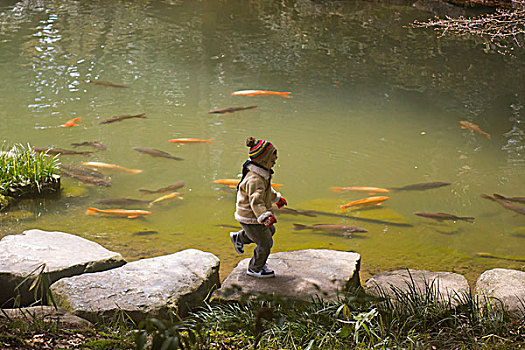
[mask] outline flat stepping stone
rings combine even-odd
[[[169,318],[174,312],[184,317],[191,308],[201,304],[212,289],[220,286],[219,273],[219,260],[215,255],[194,249],[188,249],[173,254],[131,262],[119,268],[107,271],[77,276],[60,280],[51,286],[56,302],[65,309],[78,316],[94,322],[112,317],[118,312],[123,311],[136,322],[148,317]]]
[[[270,254],[267,262],[269,267],[275,271],[276,276],[272,278],[259,278],[246,275],[250,258],[241,260],[231,274],[227,277],[222,286],[214,295],[220,298],[231,300],[239,300],[247,296],[251,296],[255,293],[261,293],[294,297],[304,299],[309,299],[317,296],[326,299],[334,299],[349,288],[356,288],[360,286],[359,272],[361,259],[359,253],[320,249],[302,250]]]
[[[0,310],[0,319],[19,320],[29,323],[34,321],[41,322],[45,322],[55,326],[58,324],[61,329],[92,329],[93,325],[91,322],[71,314],[60,308],[56,309],[52,306],[35,306],[26,308],[4,309]]]
[[[387,296],[396,299],[398,293],[416,292],[422,296],[425,296],[429,288],[435,293],[439,301],[455,304],[466,294],[468,294],[470,289],[467,281],[464,276],[450,272],[435,272],[420,270],[409,270],[405,269],[376,274],[365,282],[364,291],[371,295],[380,296]]]
[[[12,307],[12,298],[16,297],[15,287],[23,281],[26,277],[32,273],[36,274],[40,271],[39,266],[45,265],[44,272],[49,278],[50,284],[64,277],[69,277],[85,273],[103,271],[124,265],[126,262],[120,254],[108,250],[97,243],[88,240],[75,235],[61,232],[53,232],[34,229],[15,235],[4,236],[0,241],[0,307]],[[35,301],[34,291],[28,291],[33,280],[28,280],[19,288],[20,294],[19,306],[27,306]]]
[[[502,303],[505,308],[511,313],[520,317],[525,317],[525,272],[517,270],[497,268],[486,271],[481,274],[476,283],[476,295],[482,298],[486,298],[493,303],[496,301]]]

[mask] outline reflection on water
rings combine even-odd
[[[517,78],[525,72],[523,53],[508,57],[485,51],[477,43],[465,39],[437,38],[431,30],[405,28],[412,20],[428,18],[429,14],[410,6],[353,1],[327,2],[300,0],[285,3],[232,1],[140,1],[92,2],[55,0],[46,2],[26,1],[0,8],[0,119],[0,135],[9,142],[30,142],[33,146],[72,149],[72,143],[101,142],[108,150],[96,150],[92,156],[61,156],[63,164],[77,165],[90,160],[144,170],[138,175],[105,170],[112,187],[89,186],[64,177],[64,192],[59,199],[24,201],[1,217],[0,236],[35,227],[75,233],[94,240],[132,259],[168,253],[189,247],[211,251],[221,258],[222,277],[239,261],[228,238],[229,225],[233,225],[234,194],[213,183],[215,179],[237,177],[248,150],[243,143],[248,135],[271,140],[280,151],[275,177],[292,208],[329,213],[312,217],[279,214],[275,251],[316,247],[359,251],[363,256],[363,274],[403,267],[456,270],[474,279],[480,270],[494,266],[520,267],[515,262],[478,258],[475,253],[525,255],[523,237],[512,233],[525,225],[523,217],[479,197],[481,193],[524,196],[523,83]],[[130,220],[84,214],[87,207],[104,198],[130,198],[149,202],[161,196],[139,193],[139,188],[162,188],[183,180],[182,200],[157,202],[150,217]],[[390,188],[435,181],[451,182],[450,187],[391,193],[388,201],[374,210],[349,209],[346,217],[341,216],[338,206],[368,196],[362,193],[332,193],[330,186],[369,186]],[[330,224],[364,226],[369,232],[358,239],[310,231],[293,231],[294,224]],[[475,217],[474,223],[434,221],[416,216],[412,212],[436,212]],[[257,89],[292,92],[290,100],[275,96],[248,97],[232,96],[231,91]],[[153,148],[185,159],[178,162],[135,152],[132,147]],[[460,129],[459,120],[468,120],[492,135],[491,139]],[[146,118],[101,125],[101,121],[115,116],[145,113]],[[208,144],[174,145],[167,140],[186,137],[215,140]],[[254,106],[258,108],[225,114],[207,114],[213,109]],[[95,79],[130,86],[126,90],[86,83]],[[82,117],[79,127],[63,128],[58,126],[75,117]]]
[[[523,121],[521,114],[521,110],[523,109],[523,105],[519,103],[510,104],[512,110],[512,114],[509,120],[512,124],[512,129],[502,135],[506,138],[506,141],[502,148],[502,151],[506,152],[508,165],[506,171],[511,173],[509,175],[517,172],[518,176],[523,174],[523,170],[525,167],[525,134],[520,125]]]

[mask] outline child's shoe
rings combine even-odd
[[[244,247],[243,249],[244,244],[238,241],[238,232],[230,232],[230,237],[234,247],[235,251],[239,254],[244,254]]]
[[[247,275],[259,278],[268,278],[275,277],[275,275],[274,271],[270,269],[265,265],[262,270],[259,271],[255,271],[249,268],[247,270]]]

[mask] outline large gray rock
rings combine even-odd
[[[67,328],[68,329],[90,329],[94,326],[91,322],[71,314],[60,308],[56,309],[52,306],[35,306],[26,308],[4,309],[0,310],[0,321],[2,318],[10,320],[20,320],[26,323],[40,322],[44,322],[54,326],[58,324],[61,329]]]
[[[389,296],[395,300],[398,293],[415,292],[422,296],[426,296],[428,291],[431,290],[438,300],[444,302],[450,302],[454,305],[469,293],[470,289],[467,281],[465,277],[456,273],[446,272],[435,272],[419,270],[408,270],[406,269],[380,273],[375,275],[366,281],[364,288],[367,293],[378,296]]]
[[[108,250],[96,243],[71,234],[60,232],[52,232],[33,229],[18,235],[8,235],[0,240],[0,307],[9,307],[13,305],[12,298],[16,297],[15,287],[21,283],[26,277],[32,273],[36,275],[40,271],[39,266],[45,266],[43,271],[49,278],[50,284],[62,278],[73,276],[85,273],[102,271],[121,266],[126,263],[120,254]],[[19,306],[26,306],[34,302],[34,291],[28,291],[33,279],[29,279],[19,287],[20,297]]]
[[[481,274],[476,283],[476,294],[482,298],[487,298],[493,302],[496,300],[503,303],[503,305],[509,312],[518,316],[525,317],[525,272],[509,269],[495,268],[497,269],[488,270]]]
[[[360,286],[359,270],[360,266],[360,257],[358,253],[318,249],[309,249],[296,251],[274,253],[270,255],[267,262],[269,267],[275,271],[275,278],[259,278],[248,276],[246,272],[250,258],[242,260],[224,282],[222,288],[214,295],[221,298],[232,300],[239,300],[246,296],[250,296],[256,293],[262,293],[276,295],[289,296],[306,299],[316,296],[328,299],[334,299],[348,288]]]
[[[219,260],[215,255],[192,249],[188,249],[173,254],[131,262],[122,267],[108,271],[82,275],[60,280],[51,286],[56,300],[59,305],[75,315],[95,322],[101,319],[113,317],[117,312],[124,311],[135,321],[139,321],[147,317],[169,318],[171,311],[183,316],[194,306],[201,304],[211,290],[220,286],[219,273]]]

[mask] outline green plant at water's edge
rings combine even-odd
[[[51,283],[47,269],[45,264],[41,264],[24,277],[25,278],[14,287],[14,291],[17,296],[8,301],[11,305],[8,309],[17,309],[20,313],[10,315],[5,308],[6,304],[0,306],[0,348],[42,348],[37,344],[53,344],[60,348],[76,348],[80,346],[84,349],[103,350],[132,349],[133,339],[136,326],[122,309],[115,313],[112,319],[96,324],[93,329],[70,329],[67,325],[65,329],[61,321],[62,316],[50,287]],[[42,308],[46,305],[51,305],[57,313],[49,314],[29,308],[22,307],[21,300],[22,289],[25,289],[25,293],[31,293],[34,300],[29,306],[37,306]]]
[[[59,160],[57,155],[52,157],[44,153],[33,151],[30,145],[25,146],[21,144],[16,144],[9,149],[5,141],[0,149],[0,194],[9,195],[15,189],[27,186],[34,186],[39,193],[45,183],[55,182],[59,179],[58,170]]]
[[[46,264],[43,263],[39,265],[22,279],[14,288],[14,292],[15,296],[6,301],[3,305],[0,305],[0,309],[8,319],[9,318],[2,309],[5,307],[21,308],[26,306],[47,305],[51,304],[56,310],[58,307],[56,303],[50,287],[51,283],[48,272],[46,270]],[[31,295],[32,292],[32,303],[29,305],[22,305],[21,300],[23,299],[22,295]]]
[[[387,349],[429,349],[434,347],[440,349],[470,349],[487,348],[510,349],[525,348],[525,319],[512,317],[498,301],[488,303],[468,293],[456,295],[450,300],[440,295],[435,285],[428,285],[421,292],[414,285],[406,290],[392,288],[394,297],[384,294],[378,298],[355,292],[342,296],[337,300],[325,300],[318,298],[308,301],[304,301],[272,296],[259,296],[255,299],[238,302],[216,301],[195,312],[185,319],[182,329],[199,327],[208,344],[228,344],[227,349],[368,349],[372,348]]]
[[[196,330],[183,327],[180,322],[176,323],[169,321],[160,320],[155,318],[151,318],[143,321],[139,324],[139,331],[136,335],[136,349],[139,350],[147,349],[158,350],[195,349],[208,349],[208,342],[200,336],[200,329],[196,326]]]

